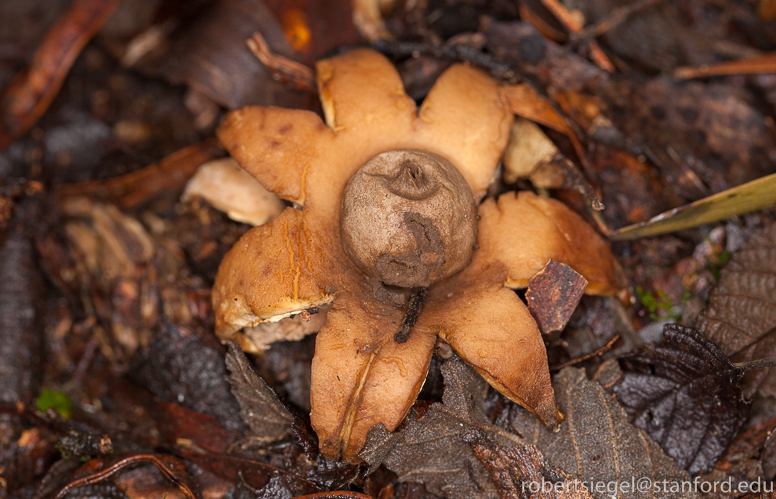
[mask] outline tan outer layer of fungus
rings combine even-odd
[[[619,289],[617,282],[615,260],[606,241],[576,213],[559,201],[539,196],[527,191],[509,192],[499,197],[498,202],[490,198],[480,205],[480,251],[475,253],[475,260],[484,261],[499,260],[510,269],[505,285],[514,289],[527,287],[529,279],[545,267],[550,258],[564,263],[585,277],[589,283],[585,293],[596,295],[612,295]],[[496,228],[509,226],[517,229],[500,231]]]
[[[557,412],[548,369],[546,351],[538,326],[525,305],[512,290],[504,287],[507,271],[506,267],[498,262],[480,264],[475,262],[462,272],[432,287],[424,310],[415,326],[415,331],[430,334],[436,334],[447,342],[495,388],[508,398],[529,410],[545,425],[553,430],[557,425]]]
[[[387,306],[375,300],[359,299],[357,294],[343,293],[337,297],[326,324],[317,337],[315,354],[312,365],[311,420],[319,438],[321,451],[327,456],[355,461],[370,429],[381,422],[392,431],[398,426],[414,402],[425,380],[436,340],[434,333],[413,333],[406,343],[397,343],[392,339],[403,317],[403,310],[393,306]]]
[[[263,322],[274,322],[314,307],[331,303],[334,297],[324,284],[323,275],[329,272],[336,273],[340,269],[326,261],[325,248],[335,245],[336,241],[322,237],[312,238],[302,212],[288,207],[284,212],[269,223],[253,229],[246,233],[232,248],[221,263],[213,291],[216,333],[224,341],[232,339],[238,341],[244,350],[257,353],[263,350],[238,332],[243,328],[255,326]]]
[[[438,154],[454,164],[479,200],[492,180],[513,119],[499,96],[497,83],[481,71],[462,65],[451,66],[438,80],[419,110],[404,91],[399,75],[387,59],[371,50],[356,50],[317,64],[318,81],[327,125],[311,112],[251,106],[228,114],[217,135],[232,155],[269,190],[304,207],[301,211],[289,208],[268,224],[248,231],[226,256],[217,276],[213,295],[217,334],[222,340],[239,339],[244,349],[252,350],[251,341],[239,331],[244,327],[277,320],[325,302],[332,307],[317,338],[312,370],[311,419],[325,457],[355,462],[370,427],[381,422],[392,432],[406,415],[423,383],[437,335],[447,341],[502,393],[530,409],[549,427],[557,425],[554,401],[542,339],[524,304],[504,284],[513,262],[499,262],[496,243],[474,252],[473,262],[464,271],[431,286],[428,300],[406,344],[392,340],[404,314],[384,288],[358,270],[340,245],[339,218],[344,187],[355,171],[377,154],[395,149],[419,149]],[[516,228],[481,222],[479,240],[492,241]],[[547,258],[557,258],[555,248],[549,248]]]

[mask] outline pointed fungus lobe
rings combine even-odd
[[[219,269],[213,291],[213,299],[217,333],[224,342],[235,338],[245,350],[256,352],[256,347],[245,348],[251,343],[238,334],[241,329],[265,322],[274,322],[309,309],[329,304],[335,298],[326,290],[325,279],[338,270],[336,263],[327,261],[325,239],[310,237],[302,212],[289,208],[269,223],[247,232],[226,255]]]
[[[383,423],[389,431],[393,431],[403,419],[413,404],[425,379],[436,339],[434,334],[413,333],[405,343],[395,343],[393,336],[402,319],[402,310],[371,300],[363,300],[354,294],[344,293],[337,298],[324,327],[318,334],[312,368],[311,423],[318,435],[322,454],[331,459],[343,459],[349,461],[359,461],[357,454],[363,445],[368,431],[376,424]]]
[[[530,411],[549,428],[557,427],[557,414],[543,339],[536,323],[525,305],[514,292],[503,285],[507,269],[495,262],[484,271],[480,271],[473,265],[432,289],[425,309],[416,323],[416,331],[437,334],[447,342],[495,388],[506,397]]]
[[[529,280],[544,268],[550,259],[566,264],[590,282],[585,293],[596,295],[611,295],[619,289],[616,272],[616,261],[606,241],[578,215],[564,204],[555,200],[538,196],[527,191],[509,192],[499,197],[498,202],[490,198],[481,204],[479,211],[481,217],[479,242],[480,251],[475,253],[475,259],[481,261],[498,260],[510,269],[505,285],[514,289],[527,287]]]

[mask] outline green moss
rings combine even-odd
[[[44,412],[51,408],[55,409],[62,417],[67,418],[71,417],[71,409],[72,403],[69,397],[65,393],[52,390],[48,388],[43,388],[36,402],[36,408],[40,411]]]
[[[639,299],[642,305],[648,312],[652,320],[667,320],[676,322],[681,319],[682,313],[682,306],[690,297],[689,293],[685,290],[680,305],[674,304],[674,299],[661,290],[649,291],[645,291],[642,287],[637,287],[636,291]]]

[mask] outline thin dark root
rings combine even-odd
[[[409,338],[418,317],[424,306],[427,297],[428,287],[414,288],[408,302],[407,310],[401,325],[394,336],[394,341],[400,344],[405,343]]]

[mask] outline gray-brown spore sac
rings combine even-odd
[[[380,276],[388,276],[396,281],[409,282],[416,282],[420,279],[428,279],[428,274],[433,270],[440,268],[445,262],[445,252],[440,232],[429,218],[413,212],[404,212],[404,228],[415,238],[416,251],[412,253],[407,253],[397,257],[390,253],[385,253],[379,256],[375,263],[376,269]]]
[[[477,209],[469,186],[455,167],[448,160],[429,152],[417,150],[396,150],[379,154],[363,165],[353,176],[346,187],[343,197],[341,216],[341,234],[344,250],[362,271],[387,285],[414,288],[426,287],[465,268],[470,261],[477,234]]]

